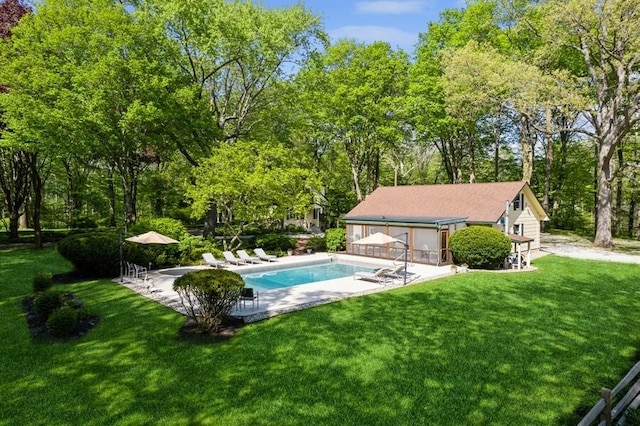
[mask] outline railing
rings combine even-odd
[[[637,377],[640,373],[640,362],[638,362],[616,386],[611,390],[607,388],[601,388],[601,398],[585,416],[577,426],[587,426],[592,425],[596,421],[598,426],[609,426],[615,424],[624,417],[624,414],[629,407],[637,409],[640,402],[640,380],[635,381],[628,391],[612,409],[612,401],[619,393],[630,385]]]
[[[348,254],[361,255],[372,257],[387,259],[393,259],[397,261],[404,258],[404,248],[390,248],[388,253],[386,247],[369,245],[364,246],[360,245],[347,244],[346,250]],[[451,255],[450,250],[433,250],[435,251],[414,249],[408,252],[408,261],[414,263],[418,263],[434,265],[451,263]]]

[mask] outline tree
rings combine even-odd
[[[640,80],[636,77],[640,67],[640,27],[636,24],[640,13],[640,0],[610,0],[606,1],[586,0],[551,0],[543,9],[545,20],[540,32],[543,38],[554,51],[571,50],[580,56],[584,66],[584,73],[580,76],[592,93],[592,107],[585,111],[585,118],[590,122],[590,128],[580,130],[594,138],[598,147],[596,203],[597,218],[594,245],[604,247],[612,247],[612,217],[611,213],[612,193],[611,182],[615,178],[610,167],[618,146],[640,120]]]
[[[13,89],[4,97],[8,120],[13,132],[10,136],[17,142],[30,143],[37,152],[50,154],[71,151],[77,155],[98,158],[117,171],[122,183],[126,223],[136,222],[137,183],[140,174],[150,162],[173,144],[164,129],[177,127],[175,110],[180,110],[184,104],[180,102],[180,84],[167,62],[165,36],[147,16],[131,13],[121,4],[107,0],[96,2],[49,0],[42,4],[34,18],[16,28],[11,49],[6,52],[3,73]]]
[[[341,145],[349,160],[353,190],[359,202],[378,186],[381,157],[392,146],[403,140],[401,99],[405,91],[407,82],[408,60],[404,52],[394,52],[387,43],[377,42],[370,45],[358,44],[350,40],[343,40],[328,48],[325,54],[317,57],[300,71],[297,79],[301,95],[301,104],[309,106],[308,116],[312,118],[314,125],[322,129],[332,142]]]
[[[193,199],[192,210],[193,217],[199,217],[207,212],[210,200],[216,199],[223,221],[232,232],[229,249],[234,249],[243,230],[249,224],[268,224],[283,220],[288,213],[297,214],[305,214],[312,204],[314,192],[318,190],[319,184],[315,172],[299,165],[289,151],[279,144],[261,143],[253,141],[238,141],[234,144],[224,144],[215,149],[211,157],[202,161],[192,172],[196,183],[187,189],[187,195]]]
[[[256,3],[247,1],[201,0],[186,2],[180,0],[164,1],[149,1],[157,10],[160,18],[166,25],[169,37],[175,41],[179,53],[176,58],[176,63],[182,74],[196,89],[191,103],[199,106],[198,123],[204,126],[192,126],[188,138],[178,138],[178,148],[194,167],[199,164],[199,156],[206,156],[219,144],[234,141],[243,136],[248,136],[261,119],[260,112],[271,107],[277,94],[269,89],[281,79],[296,59],[303,60],[316,43],[323,43],[326,37],[320,28],[320,20],[301,5],[286,8],[268,9]],[[205,236],[215,229],[216,211],[216,200],[210,200],[210,207],[205,222]],[[190,122],[197,121],[187,116]]]
[[[6,135],[11,131],[7,127],[2,107],[0,107],[0,188],[4,196],[3,201],[9,215],[9,238],[18,238],[18,223],[20,216],[24,213],[24,209],[29,193],[30,187],[29,174],[30,168],[29,153],[6,142]],[[3,42],[0,46],[11,44],[10,38],[12,29],[20,20],[23,16],[31,12],[31,9],[19,0],[5,0],[0,3],[0,38]],[[8,82],[0,77],[0,98],[9,92]]]

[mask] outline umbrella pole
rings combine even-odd
[[[405,242],[404,246],[405,250],[404,263],[404,281],[403,285],[406,285],[407,281],[407,270],[408,246],[408,233],[409,232],[405,233]]]
[[[124,230],[120,229],[119,234],[119,256],[120,276],[120,283],[123,283],[123,231]]]

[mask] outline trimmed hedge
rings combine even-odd
[[[511,251],[511,243],[509,238],[502,232],[492,227],[478,226],[472,226],[455,231],[450,238],[450,246],[455,262],[459,264],[467,264],[469,268],[484,269],[494,269],[500,266]]]
[[[174,280],[173,289],[178,293],[189,318],[196,322],[201,332],[215,332],[219,330],[224,317],[229,315],[234,305],[238,300],[244,287],[244,279],[238,274],[231,271],[219,269],[211,269],[192,272],[184,275]]]
[[[115,232],[92,232],[74,235],[61,240],[56,247],[59,253],[73,264],[77,271],[86,277],[107,278],[111,278],[119,275],[120,271],[119,264],[119,235]]]

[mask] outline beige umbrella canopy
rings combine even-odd
[[[358,240],[352,242],[352,244],[371,245],[383,245],[393,243],[404,243],[404,241],[395,238],[380,232],[378,232]]]
[[[127,238],[124,240],[131,242],[142,244],[168,244],[179,243],[179,241],[169,237],[161,234],[154,231],[149,231],[149,232],[135,236]]]

